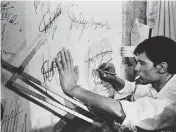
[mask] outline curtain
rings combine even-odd
[[[156,19],[152,33],[152,36],[156,36],[161,35],[168,37],[176,41],[176,1],[157,1],[157,6]]]

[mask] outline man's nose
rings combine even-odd
[[[136,72],[140,72],[140,66],[138,62],[135,66],[135,70]]]

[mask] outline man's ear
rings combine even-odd
[[[159,73],[163,74],[163,73],[167,72],[168,66],[169,65],[165,62],[163,62],[157,65],[159,66],[157,66],[159,69]]]

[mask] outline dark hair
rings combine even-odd
[[[168,72],[172,74],[176,74],[176,42],[169,38],[162,36],[157,36],[145,40],[137,46],[135,50],[134,49],[134,54],[137,55],[142,53],[146,53],[146,55],[154,64],[154,66],[163,62],[166,62],[168,65]]]

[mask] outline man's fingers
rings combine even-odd
[[[105,63],[104,63],[98,67],[100,68],[98,69],[102,69],[106,68],[107,64]]]
[[[70,51],[68,49],[68,55],[70,62],[71,67],[73,67],[73,61]]]
[[[113,63],[109,63],[109,72],[111,72],[115,73],[115,68]]]
[[[63,70],[62,65],[59,60],[59,57],[56,57],[56,65],[59,72],[59,74],[63,74]]]
[[[68,54],[69,54],[67,49],[66,51],[64,47],[64,53],[67,66],[67,68],[71,69],[69,68],[71,68],[70,62],[70,58]]]
[[[106,77],[108,75],[105,73],[103,73],[103,77]]]
[[[78,66],[75,66],[74,68],[74,72],[75,72],[77,77],[79,78],[79,70]]]
[[[103,70],[99,69],[97,69],[99,74],[100,78],[102,77],[106,77],[107,76],[105,72]]]
[[[67,69],[67,65],[64,51],[65,50],[64,47],[61,51],[61,61],[63,70]]]

